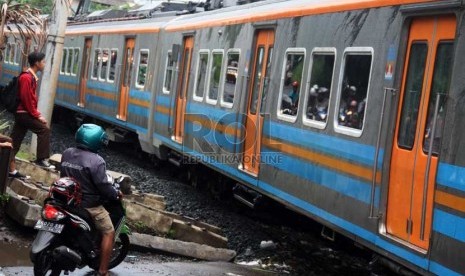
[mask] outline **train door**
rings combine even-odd
[[[274,30],[261,30],[256,33],[254,52],[255,52],[253,65],[252,78],[248,93],[249,97],[246,114],[245,130],[246,130],[244,143],[242,164],[245,171],[257,176],[259,172],[259,161],[263,121],[262,104],[263,100],[267,91],[268,75],[272,57],[274,40]]]
[[[183,43],[183,49],[181,62],[180,67],[181,71],[180,72],[176,96],[176,114],[174,134],[174,140],[179,143],[182,143],[183,139],[185,112],[187,98],[187,94],[190,75],[191,60],[192,56],[192,51],[194,43],[194,36],[185,36]]]
[[[126,38],[124,52],[122,68],[120,81],[119,98],[118,110],[116,116],[118,120],[126,121],[130,89],[132,76],[134,57],[135,38]]]
[[[79,92],[78,106],[83,107],[85,106],[86,97],[87,83],[89,73],[90,59],[91,50],[92,44],[92,39],[90,38],[86,38],[85,41],[84,45],[84,49],[82,57],[80,77]]]
[[[444,120],[444,103],[449,86],[456,28],[456,20],[454,16],[439,16],[413,19],[410,28],[408,47],[401,92],[391,161],[387,213],[386,229],[389,234],[424,250],[428,250],[430,239],[433,208],[433,199],[441,133]]]

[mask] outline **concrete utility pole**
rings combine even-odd
[[[47,40],[45,56],[46,54],[46,65],[41,77],[41,83],[39,93],[38,109],[47,121],[49,126],[50,126],[56,92],[59,73],[63,52],[65,33],[70,4],[67,0],[55,0],[55,8],[52,14]],[[33,135],[31,146],[31,154],[36,157],[37,136]]]

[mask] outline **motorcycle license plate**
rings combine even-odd
[[[34,228],[34,229],[46,231],[59,234],[61,233],[64,227],[64,224],[60,224],[52,222],[40,220],[38,220]]]

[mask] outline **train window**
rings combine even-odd
[[[100,49],[96,49],[94,53],[93,67],[92,72],[91,78],[93,79],[97,79],[98,75],[99,63],[101,50]]]
[[[224,71],[224,79],[223,94],[221,100],[221,106],[231,107],[233,106],[234,98],[236,90],[236,82],[238,74],[238,67],[240,55],[240,50],[236,49],[230,49],[227,53],[227,61],[225,65],[226,67]]]
[[[100,67],[101,67],[100,70],[99,80],[101,81],[105,81],[107,77],[108,68],[109,50],[110,49],[102,49],[101,56],[100,61],[99,59]]]
[[[68,48],[64,48],[63,51],[63,55],[61,63],[61,68],[60,72],[61,74],[65,74],[66,70],[66,65],[68,53]]]
[[[372,63],[373,49],[366,47],[354,47],[352,48],[347,48],[344,54],[342,66],[342,77],[339,84],[338,105],[335,114],[337,124],[334,131],[356,137],[360,137],[363,129],[370,79]]]
[[[268,77],[271,71],[271,67],[274,49],[273,47],[269,47],[268,52],[267,62],[265,74],[264,76],[263,89],[260,102],[261,102],[260,107],[260,114],[264,115],[265,111],[265,106],[266,98],[268,91],[269,84],[270,78]]]
[[[117,49],[111,49],[110,54],[110,63],[108,77],[108,82],[112,83],[115,81],[116,69],[116,64],[118,55],[117,53]]]
[[[9,58],[11,46],[9,42],[8,44],[7,42],[6,47],[5,53],[4,60],[5,63],[9,63]]]
[[[250,113],[255,115],[257,111],[258,100],[261,77],[262,67],[264,58],[265,50],[263,46],[259,46],[257,50],[257,55],[254,69],[255,68],[253,85],[250,106]]]
[[[68,56],[67,60],[66,71],[65,73],[67,74],[71,74],[72,70],[73,60],[74,53],[74,49],[73,48],[69,48],[68,51]]]
[[[16,51],[16,52],[13,63],[16,65],[20,65],[19,64],[21,60],[22,54],[22,47],[20,42],[19,42],[15,45]]]
[[[9,61],[12,65],[13,64],[15,63],[16,51],[16,44],[12,43],[10,45],[10,50]]]
[[[77,73],[79,65],[79,55],[80,49],[78,48],[74,48],[73,61],[72,69],[71,74],[75,76]]]
[[[15,64],[18,66],[21,61],[22,53],[22,48],[21,43],[18,43],[16,46],[16,51]]]
[[[195,91],[193,97],[194,100],[198,101],[202,101],[206,85],[207,75],[207,70],[209,59],[209,54],[208,50],[200,50],[199,52],[196,76],[195,81]]]
[[[222,65],[223,61],[223,50],[213,50],[212,54],[211,67],[210,65],[209,87],[207,97],[207,103],[214,104],[216,104],[218,98],[218,94],[221,87],[221,81],[220,83]]]
[[[126,47],[126,52],[125,63],[126,65],[124,70],[125,70],[123,78],[123,86],[125,86],[130,87],[131,83],[133,69],[134,53],[134,48],[132,47]]]
[[[334,73],[335,55],[335,49],[331,48],[315,48],[313,51],[311,60],[309,86],[307,87],[304,112],[304,123],[311,126],[321,129],[324,129],[326,125],[329,111],[329,105],[332,85],[332,81]]]
[[[140,88],[144,88],[145,84],[146,84],[147,72],[149,56],[149,50],[143,49],[145,50],[140,50],[139,57],[139,64],[136,82],[136,87]]]
[[[432,148],[432,153],[435,155],[439,154],[439,149],[442,133],[442,129],[444,125],[445,113],[445,99],[449,89],[453,60],[453,42],[447,41],[441,41],[438,45],[435,62],[432,86],[428,107],[427,121],[425,127],[424,135],[423,150],[426,154],[428,153],[432,135],[432,129],[437,97],[438,94],[440,94],[437,116]]]
[[[165,67],[165,72],[163,89],[163,93],[168,95],[171,89],[171,85],[174,68],[174,64],[175,62],[173,58],[172,57],[172,52],[170,51],[168,51]]]
[[[428,50],[428,45],[422,41],[411,45],[406,82],[405,81],[404,96],[402,106],[400,122],[398,134],[398,146],[405,149],[412,149],[415,141],[415,135],[418,118],[418,114],[420,103],[421,92],[423,89],[423,79],[424,75]]]
[[[280,91],[278,102],[278,118],[288,121],[295,122],[298,109],[300,96],[300,92],[302,85],[302,81],[305,58],[305,49],[297,48],[291,48],[286,51],[286,57],[283,64]]]

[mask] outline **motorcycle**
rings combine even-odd
[[[52,275],[60,275],[62,271],[68,272],[87,266],[98,271],[100,262],[100,252],[101,234],[95,227],[90,215],[85,209],[80,207],[80,189],[79,185],[74,179],[65,177],[55,181],[50,189],[49,197],[45,200],[41,215],[34,228],[39,231],[31,247],[30,258],[34,265],[34,276],[45,276],[50,270]],[[125,222],[125,212],[121,200],[113,200],[102,204],[109,213],[115,230],[115,239],[109,265],[109,269],[116,267],[125,259],[129,249],[129,237],[130,231]],[[118,183],[124,179],[113,181],[115,189],[119,189]]]

